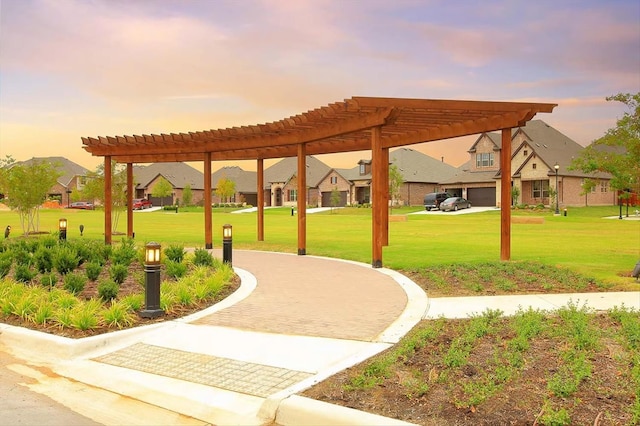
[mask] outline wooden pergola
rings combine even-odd
[[[523,125],[538,113],[551,113],[557,104],[544,103],[502,102],[366,97],[354,97],[270,123],[220,129],[180,133],[122,136],[82,137],[84,148],[94,156],[104,157],[105,181],[105,242],[111,245],[111,161],[127,164],[128,225],[127,236],[133,237],[133,216],[131,208],[133,195],[133,163],[202,161],[204,165],[204,206],[210,206],[212,194],[211,175],[213,161],[257,160],[257,192],[258,196],[257,241],[264,241],[264,159],[291,157],[297,156],[297,182],[299,195],[306,193],[306,177],[305,156],[311,155],[370,150],[372,157],[372,267],[382,267],[382,247],[388,244],[388,180],[390,148],[494,131],[502,130],[501,171],[501,206],[510,206],[511,192],[511,129]],[[509,208],[501,208],[501,260],[510,260],[511,212]],[[306,255],[306,198],[300,196],[297,203],[298,215],[298,255]],[[212,249],[212,210],[205,207],[205,246]]]

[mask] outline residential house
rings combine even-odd
[[[268,206],[293,206],[297,205],[298,196],[297,177],[297,167],[298,161],[297,157],[287,157],[264,170],[264,192],[265,204]],[[324,163],[313,156],[306,156],[306,183],[307,189],[306,194],[302,195],[306,198],[306,206],[320,206],[322,201],[319,185],[322,180],[330,173],[331,168]]]
[[[182,203],[183,192],[185,187],[190,186],[192,195],[192,204],[202,204],[204,197],[204,174],[186,163],[178,162],[169,162],[165,163],[155,163],[145,166],[141,165],[137,165],[133,168],[135,191],[134,198],[142,198],[149,199],[155,205],[170,205],[178,203]],[[171,185],[173,189],[172,194],[164,199],[156,198],[152,196],[153,190],[155,186],[161,178],[166,179]]]
[[[422,205],[425,193],[440,191],[441,187],[439,183],[442,179],[447,179],[455,175],[457,168],[420,152],[409,148],[399,148],[389,153],[389,164],[395,166],[402,177],[403,182],[400,188],[399,195],[396,200],[391,200],[394,204],[413,205]],[[370,195],[371,173],[371,160],[360,160],[357,167],[350,169],[335,169],[335,173],[350,183],[348,204],[365,204],[371,202]]]
[[[257,206],[257,172],[253,171],[246,171],[237,166],[223,167],[212,174],[211,179],[213,192],[212,197],[212,202],[217,203],[224,202],[241,203],[253,206]],[[216,193],[216,189],[219,181],[224,178],[233,181],[235,185],[235,194],[228,200],[221,200]]]
[[[48,200],[57,200],[62,207],[70,205],[72,191],[81,190],[86,182],[86,177],[88,170],[74,162],[59,156],[53,157],[34,157],[28,160],[14,163],[16,164],[29,165],[35,163],[46,162],[54,165],[61,174],[58,178],[55,185],[51,188],[47,196]]]
[[[616,195],[609,187],[609,177],[604,174],[599,175],[599,185],[586,193],[584,189],[585,180],[594,177],[575,170],[568,170],[572,160],[585,148],[541,120],[531,120],[524,126],[512,129],[511,144],[511,166],[513,191],[518,193],[515,204],[538,205],[552,205],[556,202],[550,195],[557,191],[559,206],[608,205],[616,203]],[[470,160],[461,167],[456,175],[439,183],[449,192],[459,193],[476,206],[500,206],[501,183],[500,176],[500,156],[502,140],[500,133],[482,133],[469,150]]]

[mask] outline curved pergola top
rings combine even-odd
[[[201,161],[208,152],[213,160],[247,160],[291,157],[297,154],[297,145],[304,144],[308,155],[358,151],[371,149],[371,128],[380,127],[380,139],[383,149],[463,136],[522,126],[539,112],[550,113],[557,104],[543,103],[503,102],[365,97],[353,97],[271,123],[183,133],[118,136],[82,137],[83,148],[95,156],[109,156],[119,163],[139,163],[189,161]]]

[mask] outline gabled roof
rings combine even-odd
[[[191,189],[204,190],[204,177],[203,173],[185,163],[177,162],[170,162],[168,163],[156,163],[145,166],[134,166],[134,180],[138,189],[146,188],[150,183],[160,175],[170,182],[174,188],[183,189],[189,184]]]
[[[16,162],[15,164],[29,165],[38,162],[48,162],[56,165],[58,170],[63,174],[56,180],[59,184],[65,187],[68,187],[72,179],[77,176],[84,176],[88,173],[87,169],[61,156],[56,156],[54,157],[36,157],[20,162]]]
[[[288,182],[293,176],[297,174],[297,157],[287,157],[264,170],[264,177],[265,187],[269,187],[272,182]],[[316,187],[332,168],[313,156],[307,156],[306,159],[306,182],[308,187]]]
[[[501,140],[501,134],[494,133],[490,132],[491,133],[484,133],[479,136],[471,147],[467,152],[472,153],[476,151],[476,147],[480,140],[485,136],[489,138],[490,140],[494,145],[494,150],[500,150],[502,141]],[[512,134],[513,136],[513,132],[512,130]]]
[[[408,148],[401,148],[389,153],[390,163],[396,166],[403,178],[403,182],[415,182],[436,183],[443,179],[447,179],[455,174],[457,170],[455,167],[415,150]]]
[[[219,169],[211,175],[211,181],[213,189],[217,188],[217,183],[223,178],[227,178],[235,183],[236,192],[241,193],[257,193],[257,172],[253,171],[246,171],[237,166],[227,166]]]

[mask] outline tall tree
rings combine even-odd
[[[400,194],[400,189],[404,181],[403,177],[395,163],[389,167],[389,193],[391,200],[391,206],[401,201]]]
[[[576,169],[590,174],[607,173],[611,175],[610,186],[613,190],[624,191],[620,197],[622,200],[630,195],[628,191],[640,193],[640,92],[633,94],[619,94],[607,97],[607,101],[616,101],[625,104],[628,109],[617,121],[616,127],[610,129],[600,138],[596,140],[584,150],[572,162],[570,169]]]
[[[160,176],[158,180],[154,186],[152,190],[152,196],[161,199],[161,206],[165,205],[164,204],[164,198],[170,196],[173,191],[173,187],[169,181],[162,176]]]
[[[22,229],[24,234],[39,232],[39,208],[46,199],[49,192],[61,175],[58,164],[34,160],[29,163],[16,163],[12,157],[8,156],[0,161],[0,192],[6,195],[5,202],[11,209],[16,211],[19,215]]]
[[[119,165],[113,160],[111,164],[112,188],[111,194],[112,216],[112,233],[116,233],[121,213],[126,207],[127,198],[126,197],[126,170],[124,165]],[[105,189],[104,164],[100,163],[94,171],[87,173],[86,182],[82,189],[78,194],[79,198],[94,202],[98,201],[100,205],[104,206],[105,202]]]
[[[235,193],[235,182],[223,176],[218,182],[215,191],[216,195],[220,198],[221,201],[227,202]]]
[[[187,183],[183,189],[182,196],[182,204],[185,206],[189,206],[192,204],[193,194],[192,192],[191,185]]]

